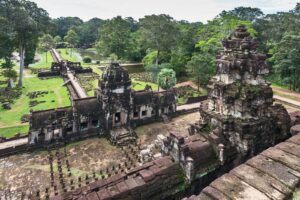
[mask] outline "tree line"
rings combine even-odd
[[[232,10],[222,12],[206,23],[197,22],[193,23],[186,21],[177,21],[167,14],[155,15],[148,15],[138,20],[128,17],[119,16],[106,20],[95,18],[85,22],[77,17],[63,17],[55,19],[49,19],[48,13],[31,2],[24,0],[2,0],[0,6],[0,58],[4,59],[3,67],[11,66],[9,57],[13,51],[18,50],[20,55],[24,54],[24,65],[30,63],[35,51],[38,47],[46,50],[63,42],[70,47],[89,48],[93,46],[102,57],[115,57],[116,59],[137,62],[143,62],[147,71],[151,72],[153,79],[157,80],[159,72],[163,69],[173,70],[176,74],[177,79],[187,78],[197,80],[204,86],[215,71],[215,57],[221,46],[221,40],[235,29],[238,24],[245,24],[252,36],[257,37],[259,44],[259,51],[269,55],[268,63],[271,68],[271,74],[268,78],[275,83],[288,86],[294,90],[300,90],[300,82],[298,78],[300,74],[300,34],[300,4],[298,3],[295,8],[287,12],[281,12],[265,15],[259,8],[243,7],[238,7]],[[25,8],[24,15],[14,11],[20,7]],[[27,33],[23,36],[17,34],[23,32]],[[31,31],[22,31],[23,28]]]

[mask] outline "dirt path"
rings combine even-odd
[[[175,87],[180,87],[189,86],[193,88],[194,89],[198,90],[198,87],[194,82],[190,81],[185,81],[187,82],[182,82],[175,85]]]
[[[273,98],[279,102],[286,104],[291,107],[294,107],[298,109],[300,108],[300,93],[294,92],[289,90],[274,86],[272,86],[272,87],[274,94]]]
[[[300,93],[298,92],[296,92],[286,89],[274,86],[272,86],[273,91],[284,94],[289,95],[296,97],[300,99]]]

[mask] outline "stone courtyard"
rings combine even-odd
[[[52,167],[53,165],[53,183],[57,188],[58,191],[62,189],[60,181],[60,172],[58,168],[58,157],[60,159],[64,183],[67,189],[71,189],[71,182],[73,182],[74,188],[92,181],[103,176],[107,177],[109,173],[113,175],[117,171],[127,170],[140,164],[138,157],[138,148],[143,149],[152,144],[157,139],[157,135],[168,135],[170,131],[176,130],[188,134],[187,128],[191,124],[199,120],[199,112],[178,116],[168,123],[158,122],[138,127],[136,130],[139,140],[138,142],[139,146],[132,146],[121,148],[111,145],[106,138],[92,138],[82,141],[72,143],[64,147],[49,151],[53,158]],[[51,186],[51,168],[49,162],[49,152],[45,151],[35,151],[37,152],[19,154],[12,156],[0,159],[0,197],[20,198],[23,193],[39,190],[44,191]],[[54,191],[49,191],[49,193],[54,193]]]

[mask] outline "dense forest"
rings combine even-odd
[[[88,21],[84,21],[77,17],[63,17],[55,19],[51,19],[46,11],[32,2],[24,0],[1,0],[0,5],[0,52],[1,66],[6,76],[17,76],[12,67],[11,57],[13,52],[18,51],[20,56],[19,86],[22,86],[22,70],[33,62],[33,58],[37,50],[47,50],[53,47],[66,46],[72,48],[94,48],[101,56],[115,60],[131,62],[143,62],[146,70],[156,75],[162,70],[166,68],[175,72],[178,80],[190,79],[199,80],[202,85],[206,84],[215,69],[215,57],[221,46],[221,39],[232,32],[235,27],[240,24],[245,24],[252,36],[256,37],[259,42],[259,51],[267,53],[269,57],[268,61],[271,69],[269,80],[279,85],[286,86],[293,90],[300,90],[300,33],[300,4],[298,3],[293,10],[271,14],[264,14],[259,8],[243,7],[238,7],[232,10],[224,11],[206,23],[197,22],[193,23],[186,21],[176,21],[171,16],[163,14],[145,16],[137,21],[129,16],[125,18],[118,16],[108,20],[94,18]]]

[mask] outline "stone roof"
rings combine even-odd
[[[137,92],[134,92],[132,93],[133,97],[133,101],[135,106],[151,104],[153,99],[153,92],[151,91],[141,91]]]
[[[50,125],[56,121],[63,118],[70,120],[72,119],[72,108],[70,107],[66,107],[64,108],[52,109],[40,111],[33,111],[31,114],[31,119],[30,117],[31,123],[31,129],[37,129],[47,127],[45,126]]]
[[[89,98],[75,99],[74,102],[74,107],[79,114],[86,116],[90,116],[97,115],[101,112],[101,108],[96,97],[87,97]]]

